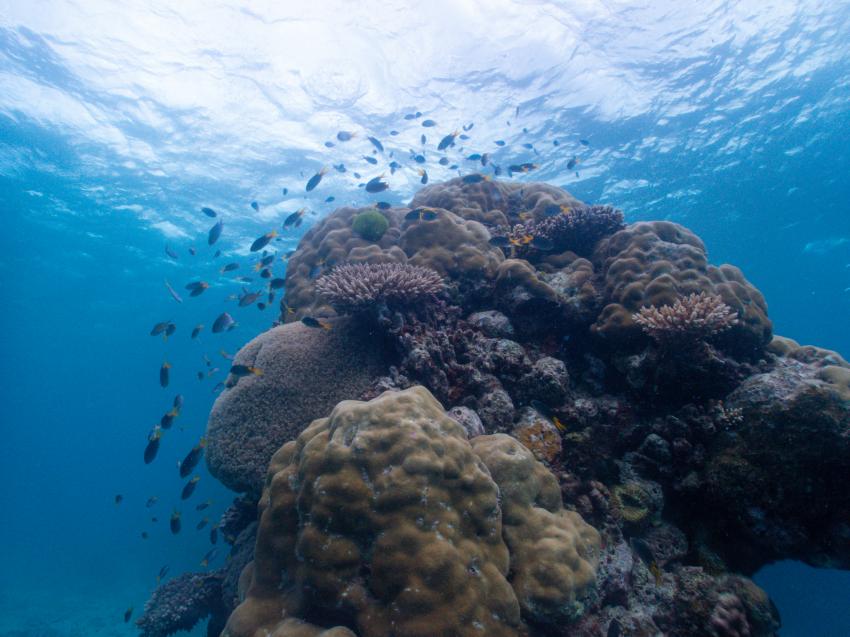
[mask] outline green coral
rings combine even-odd
[[[369,210],[355,216],[352,222],[352,228],[354,232],[367,241],[378,242],[389,227],[389,223],[386,217],[376,210]]]

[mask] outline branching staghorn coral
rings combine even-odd
[[[379,264],[342,264],[316,281],[316,291],[330,303],[339,313],[354,313],[366,310],[377,305],[407,305],[432,298],[443,290],[444,283],[439,274],[430,268],[397,263],[383,263]]]
[[[651,306],[642,308],[631,317],[650,336],[659,343],[701,342],[730,328],[738,322],[735,312],[717,296],[702,292],[677,299],[673,305],[659,307]]]

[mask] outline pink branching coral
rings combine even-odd
[[[730,328],[738,322],[736,313],[717,296],[701,292],[678,299],[673,305],[658,307],[651,306],[642,308],[631,317],[650,336],[658,342],[680,342],[684,341],[697,342],[703,341]]]
[[[378,305],[390,305],[403,306],[435,297],[443,289],[444,283],[438,273],[429,268],[407,264],[391,263],[380,264],[344,264],[336,268],[316,281],[316,291],[323,297],[340,313],[352,313],[362,311]]]

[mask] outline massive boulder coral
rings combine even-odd
[[[374,379],[386,373],[391,360],[382,338],[374,329],[347,318],[334,319],[330,330],[309,328],[299,322],[276,327],[254,338],[236,354],[233,363],[260,368],[262,375],[239,378],[230,376],[224,391],[218,396],[210,414],[207,429],[206,460],[211,473],[230,489],[258,496],[262,489],[269,460],[274,452],[284,443],[295,438],[310,421],[327,413],[341,400],[359,396]]]
[[[296,619],[354,630],[359,636],[440,637],[475,635],[514,636],[527,634],[526,621],[559,621],[578,618],[582,600],[592,595],[599,537],[577,514],[563,510],[554,477],[519,443],[508,437],[477,436],[474,440],[480,455],[468,444],[464,430],[423,387],[386,393],[368,402],[343,401],[327,418],[314,421],[296,440],[286,444],[273,456],[261,505],[261,517],[251,582],[243,602],[230,617],[225,633],[231,637],[254,636],[259,629],[281,637],[292,634],[282,622]],[[560,561],[554,573],[546,573],[554,558]]]
[[[772,325],[767,316],[767,307],[762,294],[744,278],[740,270],[731,265],[713,266],[708,264],[705,246],[697,236],[680,225],[669,222],[642,222],[631,225],[598,243],[592,261],[597,264],[604,283],[605,306],[593,327],[593,332],[601,338],[614,342],[612,346],[628,347],[628,343],[641,333],[633,317],[643,307],[672,305],[681,297],[702,292],[717,296],[737,313],[738,323],[724,335],[724,344],[743,355],[756,355],[770,342]]]

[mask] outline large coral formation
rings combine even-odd
[[[142,637],[166,637],[177,632],[191,630],[197,623],[211,614],[221,615],[224,608],[221,600],[222,572],[212,573],[185,573],[157,588],[155,592],[145,606],[143,614],[136,622],[141,632]]]
[[[264,372],[261,376],[230,377],[225,390],[218,397],[211,412],[207,428],[206,460],[211,473],[232,490],[260,495],[270,456],[283,443],[296,437],[308,421],[327,414],[338,401],[361,394],[373,379],[385,373],[389,363],[388,354],[380,335],[348,318],[335,319],[331,330],[315,330],[298,323],[277,327],[256,337],[238,352],[232,363],[258,367]]]
[[[471,447],[462,428],[423,387],[387,393],[367,403],[341,402],[327,418],[314,421],[296,440],[283,446],[271,462],[262,508],[252,581],[244,601],[231,616],[226,631],[231,637],[250,636],[263,629],[282,636],[280,620],[291,617],[346,626],[364,637],[389,635],[406,636],[521,635],[527,631],[522,620],[553,621],[576,618],[581,610],[580,600],[593,589],[598,536],[577,514],[563,510],[555,478],[512,438],[479,436]],[[553,560],[558,561],[556,574],[547,572]]]
[[[230,378],[210,417],[208,463],[225,484],[249,493],[221,522],[233,552],[212,617],[219,618],[240,600],[224,634],[284,637],[402,635],[527,635],[531,637],[599,637],[603,634],[772,637],[779,619],[767,596],[746,577],[768,561],[791,558],[850,569],[850,504],[845,477],[850,474],[850,366],[836,353],[773,336],[764,298],[733,265],[709,265],[705,246],[695,234],[672,222],[643,222],[624,226],[615,209],[585,205],[553,185],[454,180],[422,189],[408,207],[381,210],[388,224],[382,235],[360,236],[352,221],[374,209],[340,208],[307,232],[289,263],[281,321],[287,323],[247,344],[235,361],[264,368],[263,377]],[[346,301],[323,289],[337,267],[353,275],[425,267],[437,273],[444,288],[426,302],[402,303],[367,292],[382,308],[362,313],[361,289]],[[330,331],[306,328],[293,321],[308,315],[333,317]],[[499,228],[523,228],[519,246],[499,247]],[[270,457],[258,526],[251,514]],[[666,337],[676,331],[690,334],[690,342]],[[435,215],[409,213],[425,206]]]
[[[728,265],[717,267],[708,264],[705,246],[698,237],[678,224],[667,222],[640,222],[632,225],[599,242],[593,258],[603,279],[606,305],[593,326],[594,334],[621,344],[641,331],[632,316],[643,307],[672,305],[683,296],[701,293],[716,295],[737,314],[738,324],[727,333],[727,342],[742,354],[757,354],[770,341],[771,327],[764,298],[743,276],[736,267]]]

